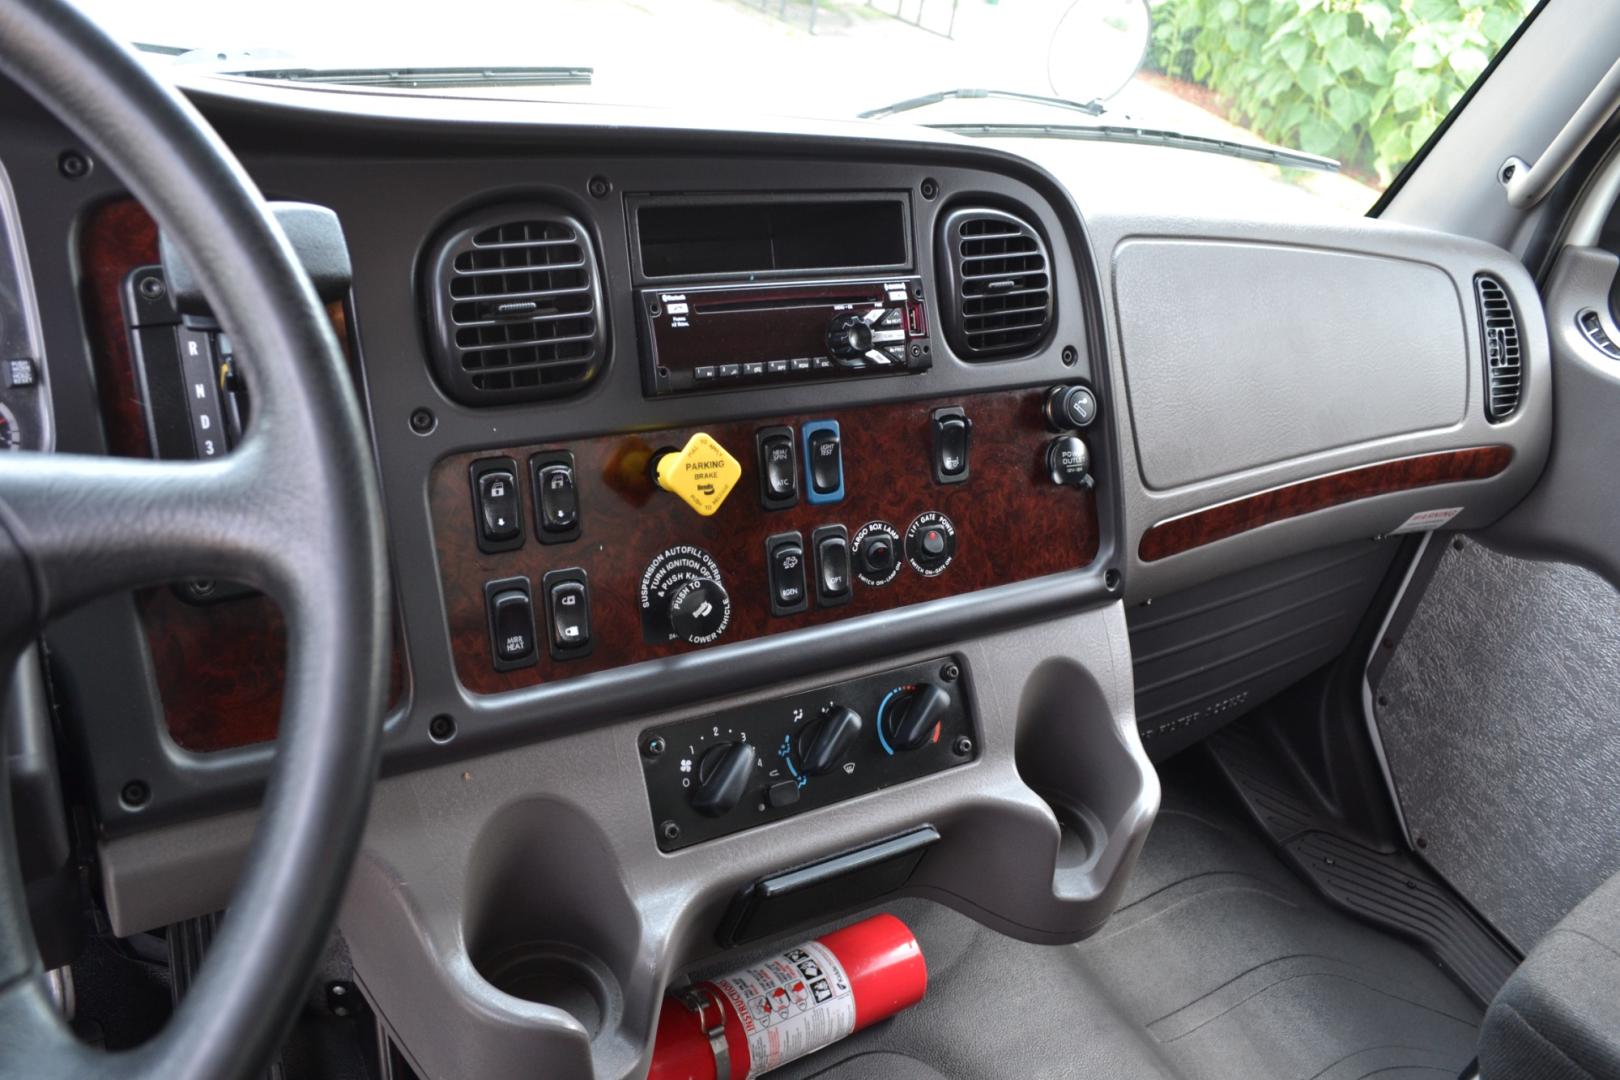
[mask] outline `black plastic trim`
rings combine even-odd
[[[837,911],[855,908],[904,885],[930,847],[942,838],[934,826],[926,826],[870,845],[753,882],[738,894],[716,931],[716,940],[724,948],[771,936],[797,923],[825,920]],[[802,916],[795,909],[779,915],[767,908],[789,908],[793,897],[801,897]]]

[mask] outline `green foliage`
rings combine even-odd
[[[1150,61],[1165,74],[1206,85],[1221,99],[1232,118],[1268,141],[1339,159],[1350,167],[1375,171],[1385,184],[1412,157],[1526,15],[1534,0],[1151,0],[1154,24]]]

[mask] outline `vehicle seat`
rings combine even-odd
[[[1568,1078],[1620,1078],[1620,877],[1617,873],[1580,903],[1540,941],[1491,1002],[1481,1030],[1478,1054],[1481,1080],[1564,1080]]]

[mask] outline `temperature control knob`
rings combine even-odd
[[[721,634],[729,623],[731,604],[728,593],[717,580],[706,577],[692,577],[681,582],[670,592],[667,603],[667,617],[671,631],[678,637],[692,644],[703,644],[713,640]]]
[[[891,751],[912,751],[920,748],[928,742],[951,704],[950,695],[940,686],[929,682],[916,685],[900,687],[885,701],[879,723],[882,740]]]
[[[813,776],[823,775],[837,768],[862,731],[864,719],[853,710],[843,706],[835,706],[800,735],[798,756],[805,774]]]
[[[710,749],[699,762],[696,782],[692,790],[691,805],[698,813],[711,817],[718,817],[732,810],[740,801],[746,792],[756,760],[756,753],[753,746],[744,741],[717,745]]]

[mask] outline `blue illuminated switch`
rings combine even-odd
[[[841,501],[844,496],[844,483],[841,434],[838,422],[833,420],[808,421],[803,425],[802,434],[808,481],[805,494],[806,501],[812,504],[825,504]]]

